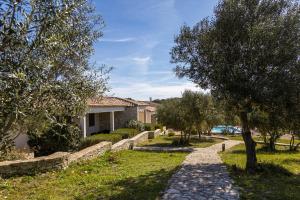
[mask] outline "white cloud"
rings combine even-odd
[[[152,61],[150,56],[145,56],[147,57],[136,57],[132,58],[133,61],[137,67],[136,71],[137,70],[143,74],[147,73],[149,66]]]
[[[141,100],[148,100],[150,96],[154,99],[168,98],[173,97],[180,97],[182,93],[185,90],[200,91],[201,89],[194,84],[190,82],[184,82],[182,83],[170,85],[166,84],[167,85],[156,85],[148,83],[137,83],[127,84],[124,86],[117,87],[113,87],[109,95],[112,95],[125,98],[129,97]]]
[[[105,39],[100,39],[100,43],[101,41],[104,42],[111,42],[120,43],[127,42],[131,42],[136,40],[136,38],[130,37],[126,38],[114,39],[108,39],[110,38],[107,39],[103,38]]]
[[[145,57],[134,57],[132,60],[138,65],[149,65],[149,64],[151,61],[151,57],[149,56]]]

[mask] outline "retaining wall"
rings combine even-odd
[[[52,170],[63,169],[67,167],[68,165],[68,158],[70,155],[70,153],[62,152],[57,152],[48,156],[40,157],[32,159],[25,160],[21,160],[9,161],[0,162],[0,175],[3,177],[8,177],[14,175],[29,175],[34,174],[39,172],[43,172]]]
[[[26,160],[22,160],[8,161],[0,162],[0,176],[7,177],[17,175],[28,175],[54,170],[67,168],[69,164],[75,162],[92,158],[103,154],[107,151],[111,150],[114,152],[122,150],[132,149],[135,146],[141,143],[148,141],[148,139],[152,139],[159,135],[162,132],[158,129],[154,131],[146,131],[141,133],[130,139],[124,139],[113,145],[111,142],[101,142],[95,145],[86,148],[80,151],[73,153],[61,152],[57,152],[48,156],[34,158]]]
[[[90,159],[94,157],[102,155],[107,151],[111,149],[112,145],[112,143],[110,142],[101,142],[97,144],[86,148],[80,151],[70,154],[68,158],[68,163],[71,163],[77,161]]]
[[[30,175],[43,172],[54,170],[63,169],[67,168],[70,163],[82,160],[89,159],[93,157],[101,155],[105,152],[111,149],[112,142],[102,142],[74,153],[61,152],[57,152],[48,156],[39,157],[31,159],[26,160],[22,160],[8,161],[0,162],[0,175],[3,177],[8,177],[16,175]]]
[[[148,141],[149,136],[149,132],[151,131],[145,131],[141,133],[130,139],[131,143],[133,147],[141,143]]]
[[[118,142],[113,145],[112,146],[111,150],[113,151],[111,152],[116,152],[118,151],[132,149],[132,141],[129,139],[124,139]]]

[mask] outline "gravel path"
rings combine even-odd
[[[235,200],[239,199],[239,194],[236,188],[234,188],[233,183],[226,169],[226,166],[222,164],[222,162],[218,154],[222,147],[222,144],[225,143],[226,149],[238,144],[243,143],[240,141],[227,140],[222,143],[216,144],[206,148],[199,148],[195,149],[195,151],[188,155],[182,165],[181,169],[176,173],[172,177],[169,181],[169,186],[165,192],[162,198],[164,200],[204,200],[217,199]]]

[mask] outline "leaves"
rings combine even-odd
[[[101,30],[103,26],[102,18],[95,13],[93,8],[88,0],[62,1],[53,0],[49,1],[14,1],[0,0],[0,21],[3,25],[0,26],[0,127],[0,150],[4,143],[4,138],[12,138],[19,133],[20,126],[23,132],[33,127],[32,121],[42,124],[42,121],[55,120],[57,116],[77,116],[82,114],[86,106],[87,99],[96,95],[101,95],[107,89],[106,84],[108,71],[94,73],[94,67],[89,64],[89,59],[93,51],[93,43],[102,35]],[[8,116],[14,114],[17,116],[10,125],[10,127],[6,127]]]

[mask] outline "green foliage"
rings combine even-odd
[[[130,128],[120,128],[111,133],[116,134],[118,134],[122,136],[122,139],[125,139],[133,137],[139,133],[140,132],[136,129]]]
[[[286,117],[293,109],[297,114],[289,114],[297,119],[285,117],[286,121],[299,121],[300,116],[299,91],[300,86],[299,53],[300,39],[299,35],[300,19],[300,6],[297,1],[289,0],[252,0],[248,1],[240,0],[221,0],[215,9],[213,17],[203,19],[193,27],[184,25],[175,40],[176,45],[171,52],[171,62],[176,63],[176,74],[180,77],[186,77],[204,89],[209,89],[216,98],[223,99],[238,112],[243,128],[243,133],[247,149],[248,170],[254,169],[256,164],[255,145],[251,137],[248,114],[256,107],[268,113],[281,113]]]
[[[168,132],[168,136],[170,137],[175,136],[175,133],[173,132]]]
[[[275,151],[275,145],[276,141],[284,134],[289,132],[285,131],[286,126],[286,122],[284,118],[282,113],[278,112],[277,114],[273,109],[273,112],[265,112],[258,109],[254,109],[250,114],[249,117],[251,126],[257,128],[264,138],[265,144],[269,144],[269,148],[271,151]]]
[[[54,123],[50,125],[48,129],[44,130],[45,131],[41,133],[33,132],[35,131],[28,132],[29,138],[28,145],[34,150],[35,154],[35,155],[39,156],[48,155],[58,151],[71,151],[77,149],[80,143],[81,133],[81,132],[80,128],[75,125],[71,124],[68,125],[64,124]]]
[[[146,131],[150,131],[153,130],[151,125],[149,124],[145,124],[144,127],[145,132]]]
[[[180,108],[180,99],[178,98],[172,98],[174,99],[170,99],[166,100],[160,104],[157,110],[157,118],[159,123],[163,124],[169,128],[179,129],[179,130],[184,128],[182,125],[181,116],[179,106]]]
[[[204,94],[200,92],[195,92],[187,90],[183,93],[181,98],[172,99],[164,100],[161,104],[157,110],[157,116],[159,122],[168,126],[168,128],[174,128],[182,131],[183,140],[189,140],[190,134],[196,134],[200,136],[205,132],[210,133],[210,130],[216,125],[222,122],[223,115],[223,111],[217,104],[210,94]]]
[[[122,151],[117,153],[109,153],[91,160],[69,166],[66,170],[50,172],[34,176],[17,177],[8,179],[0,179],[0,199],[14,200],[19,199],[56,199],[65,200],[76,199],[80,200],[95,199],[133,200],[152,199],[159,198],[160,194],[166,187],[169,179],[181,164],[187,154],[185,153],[168,153],[128,151]]]
[[[154,130],[160,129],[162,132],[163,128],[163,125],[159,124],[155,124],[154,126]]]
[[[16,1],[0,0],[0,82],[0,151],[5,152],[12,143],[13,139],[21,132],[32,129],[31,124],[46,121],[51,122],[58,116],[80,116],[86,108],[86,99],[102,94],[106,91],[107,69],[101,67],[96,71],[97,66],[90,66],[90,58],[93,52],[93,44],[102,34],[103,21],[100,16],[94,13],[94,9],[89,0],[63,1],[52,0],[42,1],[32,1],[28,0]]]
[[[105,141],[109,141],[113,143],[115,143],[121,140],[122,140],[122,135],[117,133],[99,133],[101,134],[96,134],[83,139],[82,140],[80,144],[80,145],[79,149],[83,149],[88,147],[99,143]]]
[[[0,161],[18,160],[22,160],[26,159],[25,153],[29,153],[27,152],[23,152],[17,149],[13,148],[6,154],[4,154],[0,155]]]
[[[120,128],[111,133],[101,133],[90,136],[81,140],[80,147],[78,148],[82,149],[94,145],[103,141],[109,141],[113,143],[116,143],[123,139],[125,139],[133,137],[139,133],[139,131],[135,129],[129,128]]]
[[[145,127],[143,123],[135,120],[131,120],[127,123],[127,127],[130,128],[132,128],[140,131],[144,131]]]

